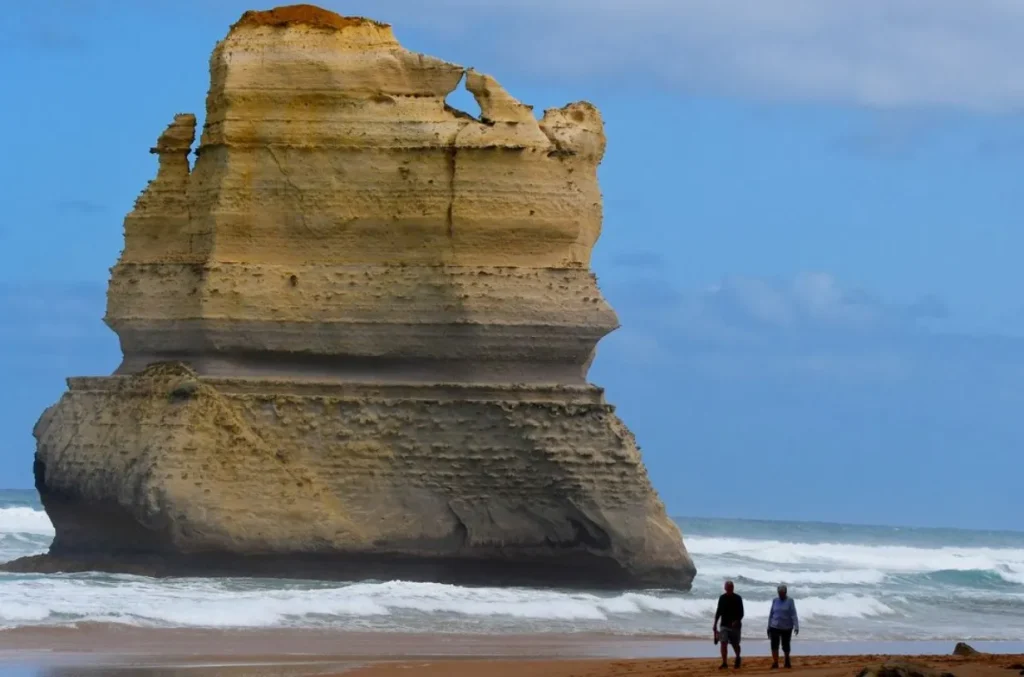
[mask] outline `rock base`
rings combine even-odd
[[[498,584],[689,588],[695,571],[678,532],[649,483],[633,438],[596,387],[341,383],[200,377],[183,364],[164,362],[131,376],[69,379],[69,391],[37,423],[36,485],[57,532],[49,555],[8,564],[8,571],[105,570],[161,575],[265,575],[339,579],[382,578]]]

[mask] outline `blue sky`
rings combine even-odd
[[[427,12],[414,0],[325,1],[322,6],[392,22],[403,45],[494,74],[515,96],[542,109],[582,98],[598,104],[605,118],[610,146],[600,173],[607,215],[593,265],[624,326],[604,341],[591,374],[636,433],[655,483],[674,514],[1024,529],[1024,493],[1014,488],[1024,464],[1024,271],[1017,261],[1024,248],[1024,81],[1017,73],[1024,54],[1024,3],[1012,0],[779,0],[751,4],[743,0],[434,0]],[[0,164],[5,206],[0,221],[0,486],[31,486],[32,426],[44,407],[58,399],[67,375],[110,373],[120,360],[116,337],[102,325],[105,281],[121,247],[121,220],[156,169],[148,149],[176,111],[202,114],[210,49],[248,4],[234,0],[157,2],[40,0],[6,9],[0,21],[0,53],[6,77],[0,121],[7,133]],[[472,109],[469,96],[455,94],[452,103]]]

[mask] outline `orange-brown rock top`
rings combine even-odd
[[[309,4],[298,4],[278,7],[268,10],[247,10],[238,21],[232,25],[231,29],[248,26],[260,26],[283,27],[300,24],[314,28],[336,30],[341,30],[355,26],[370,25],[387,28],[388,24],[383,23],[362,17],[353,17],[343,16],[331,11]]]

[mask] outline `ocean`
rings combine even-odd
[[[0,629],[21,626],[62,626],[91,622],[151,627],[196,627],[241,628],[301,627],[369,631],[496,633],[598,632],[630,635],[671,634],[708,638],[717,597],[724,578],[733,578],[746,606],[745,635],[760,637],[775,586],[785,582],[797,604],[803,639],[879,641],[902,640],[1019,640],[1024,637],[1024,533],[840,525],[836,524],[677,518],[699,573],[691,592],[639,590],[616,593],[509,588],[477,588],[397,581],[347,583],[233,578],[212,579],[153,579],[128,575],[82,574],[46,576],[0,573]],[[45,551],[54,532],[33,491],[0,491],[0,562]]]

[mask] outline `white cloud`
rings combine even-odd
[[[844,287],[830,273],[806,272],[789,279],[779,279],[737,276],[728,278],[701,293],[691,296],[680,317],[683,323],[694,321],[696,325],[707,324],[778,332],[837,331],[863,331],[886,328],[909,319],[904,307],[884,303],[859,290]]]
[[[599,360],[609,359],[618,364],[664,368],[670,365],[720,381],[738,380],[819,379],[849,384],[892,383],[908,379],[921,364],[939,347],[945,356],[958,356],[966,345],[968,354],[981,353],[981,343],[972,339],[961,341],[941,332],[938,322],[948,316],[947,305],[932,294],[904,302],[883,299],[822,272],[805,272],[789,277],[731,276],[704,288],[672,292],[666,284],[647,279],[627,286],[609,285],[605,291],[619,314],[624,327],[603,342]],[[628,332],[628,336],[617,337],[618,332]]]
[[[325,2],[348,14],[357,11],[392,22],[401,37],[404,27],[418,25],[450,40],[463,40],[454,51],[484,50],[483,56],[505,62],[513,61],[535,73],[561,78],[624,76],[641,84],[656,83],[679,90],[781,99],[821,101],[885,108],[942,107],[988,111],[1024,109],[1024,80],[1016,73],[1024,55],[1024,3],[1020,0],[489,0],[436,0],[428,6],[409,0],[348,0],[345,4]]]
[[[838,352],[820,351],[809,351],[805,354],[767,353],[762,351],[715,353],[701,353],[682,357],[682,362],[695,372],[718,381],[747,381],[753,379],[774,382],[798,379],[805,381],[819,379],[851,385],[864,384],[893,383],[903,381],[913,376],[913,361],[899,351],[884,349],[860,353],[849,351]]]
[[[845,285],[831,274],[820,272],[803,272],[787,279],[750,276],[731,276],[703,289],[672,292],[662,283],[633,284],[625,287],[611,286],[607,291],[626,326],[643,324],[646,330],[721,343],[746,343],[767,340],[829,340],[889,335],[916,331],[927,327],[924,322],[944,319],[949,314],[945,302],[931,294],[906,303],[886,301],[858,288]]]

